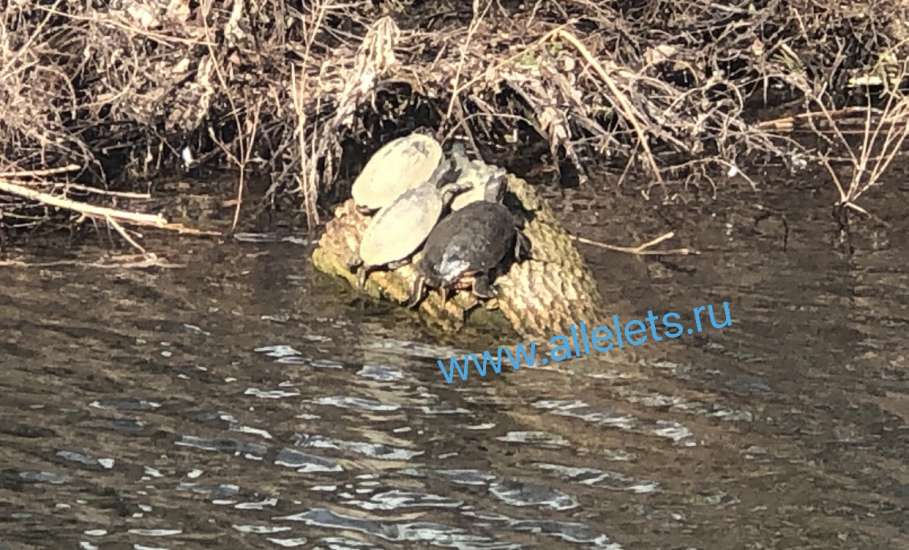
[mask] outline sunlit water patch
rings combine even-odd
[[[0,278],[0,478],[0,539],[13,548],[466,548],[717,548],[896,549],[908,547],[906,484],[909,363],[904,347],[909,307],[905,216],[887,215],[887,202],[875,211],[896,223],[886,246],[847,257],[829,245],[829,202],[792,204],[790,249],[754,230],[750,211],[735,203],[711,216],[629,211],[629,201],[597,194],[581,197],[586,208],[563,215],[572,232],[610,242],[634,242],[642,234],[671,229],[705,254],[699,257],[645,260],[582,247],[614,312],[636,316],[648,309],[684,308],[732,298],[734,325],[708,337],[640,347],[638,359],[603,362],[592,356],[576,367],[522,370],[453,387],[443,382],[435,361],[514,340],[469,331],[441,342],[410,313],[388,304],[372,304],[347,287],[313,273],[304,248],[274,235],[246,236],[241,244],[191,240],[147,243],[157,251],[182,247],[184,270],[5,269]],[[793,198],[749,195],[748,201],[773,201],[782,212]]]

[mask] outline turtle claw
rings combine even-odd
[[[497,290],[491,286],[488,276],[484,275],[477,275],[474,280],[472,291],[474,295],[480,298],[489,299],[496,298],[498,294]]]
[[[345,265],[349,272],[353,273],[357,273],[358,270],[363,264],[362,260],[358,257],[354,257],[347,260]]]
[[[452,295],[451,288],[447,286],[443,286],[440,288],[440,292],[442,297],[443,304],[447,303],[451,296]]]
[[[530,241],[521,231],[517,231],[515,238],[514,257],[516,261],[520,261],[532,259]]]
[[[414,283],[413,288],[411,294],[411,298],[407,306],[408,309],[413,309],[417,307],[421,301],[423,296],[423,292],[425,287],[425,281],[422,276],[418,276]]]
[[[369,270],[364,266],[359,270],[357,278],[357,284],[359,289],[364,289]]]

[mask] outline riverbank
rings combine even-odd
[[[381,144],[423,125],[445,138],[462,134],[486,158],[522,176],[542,163],[562,186],[584,185],[596,169],[611,171],[619,182],[659,201],[676,201],[721,191],[726,174],[735,174],[757,188],[761,182],[754,163],[830,166],[828,185],[839,188],[838,204],[846,215],[861,212],[860,194],[878,182],[893,150],[901,147],[908,108],[900,107],[900,85],[906,83],[908,7],[903,3],[772,3],[745,8],[705,1],[638,6],[569,0],[541,4],[466,3],[455,6],[428,1],[403,10],[388,2],[311,3],[302,12],[282,1],[260,5],[222,0],[195,5],[177,1],[164,5],[132,0],[104,6],[85,1],[39,5],[15,2],[0,11],[0,67],[6,100],[0,102],[0,227],[12,236],[64,220],[106,224],[120,234],[131,225],[173,230],[151,212],[118,208],[123,193],[146,193],[156,177],[173,172],[197,175],[214,168],[234,167],[240,176],[223,184],[235,195],[236,218],[250,213],[243,200],[250,173],[266,176],[271,206],[302,208],[311,229],[326,219],[333,205],[347,196],[349,179]],[[853,132],[878,140],[850,142]]]

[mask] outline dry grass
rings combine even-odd
[[[869,94],[868,103],[864,110],[860,144],[854,145],[846,136],[843,130],[825,106],[821,97],[816,100],[838,143],[847,152],[850,168],[848,183],[844,183],[827,158],[823,157],[823,162],[839,194],[838,207],[848,208],[870,216],[869,212],[857,204],[857,200],[867,191],[880,183],[882,176],[892,163],[903,151],[903,146],[909,134],[909,97],[897,89],[885,84],[883,106],[879,109],[874,108]],[[909,64],[905,63],[899,74],[899,82],[905,78]]]
[[[567,161],[581,170],[596,165],[646,176],[645,194],[657,190],[665,197],[692,184],[719,187],[717,175],[742,171],[754,157],[789,161],[793,148],[806,152],[785,129],[754,116],[756,107],[789,102],[827,118],[868,95],[848,79],[871,73],[885,57],[891,67],[907,60],[909,6],[900,1],[817,2],[810,0],[749,2],[542,0],[410,1],[322,0],[300,3],[277,0],[127,0],[105,3],[59,0],[53,3],[9,2],[0,10],[0,172],[31,171],[76,163],[81,169],[71,177],[96,188],[134,186],[169,170],[230,164],[238,169],[236,222],[241,213],[246,176],[254,172],[271,178],[270,198],[299,197],[312,226],[318,223],[357,144],[366,154],[388,139],[424,124],[436,128],[440,137],[463,134],[488,153],[517,158],[535,142],[547,143],[550,162]],[[851,209],[894,159],[906,135],[906,106],[892,85],[877,111],[867,110],[864,143],[853,157],[856,169],[847,185],[836,179],[841,203]],[[46,218],[46,207],[8,192],[0,197],[3,225],[26,226]]]

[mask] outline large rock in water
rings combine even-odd
[[[421,316],[429,323],[450,330],[458,330],[484,306],[488,309],[497,308],[519,334],[525,337],[536,336],[547,337],[568,332],[571,325],[584,320],[590,327],[600,323],[601,300],[595,281],[569,234],[558,224],[552,211],[526,181],[508,174],[505,203],[517,216],[525,220],[523,232],[531,243],[531,259],[513,263],[507,273],[496,278],[495,283],[499,288],[499,297],[477,307],[479,301],[468,291],[459,291],[444,304],[438,291],[430,292],[419,308]],[[351,199],[337,208],[313,254],[315,268],[343,279],[356,288],[356,275],[346,267],[357,255],[361,237],[372,217],[358,213]],[[370,272],[364,291],[375,298],[383,298],[403,305],[408,302],[416,274],[413,262],[396,270]]]

